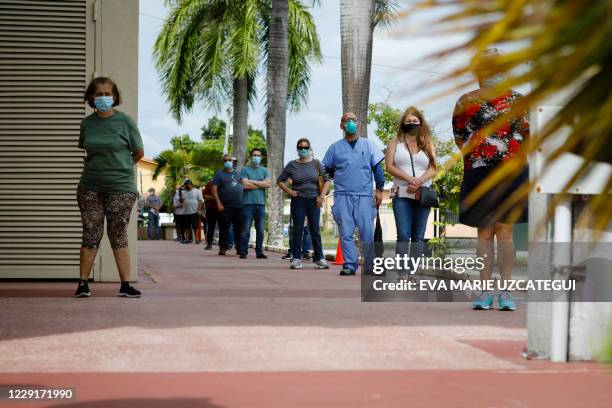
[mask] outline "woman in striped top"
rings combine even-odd
[[[302,248],[302,237],[305,219],[307,218],[314,250],[314,260],[316,269],[328,269],[329,267],[323,256],[321,238],[319,228],[320,209],[331,183],[320,161],[313,159],[309,139],[303,138],[298,141],[296,146],[299,158],[288,163],[277,180],[277,185],[291,197],[291,215],[293,222],[293,259],[290,265],[290,269],[299,269],[303,267],[301,260]],[[318,182],[320,175],[324,180],[324,184],[320,192]],[[291,187],[286,183],[291,179]]]

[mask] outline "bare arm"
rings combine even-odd
[[[260,188],[256,185],[255,185],[253,181],[245,178],[244,177],[241,181],[242,185],[243,185],[244,189],[248,190],[252,190]]]
[[[418,178],[424,183],[430,179],[434,178],[437,173],[437,169],[430,162],[430,164],[426,172]],[[436,155],[436,150],[432,143],[431,148],[434,159],[435,159]]]
[[[461,150],[462,150],[465,144],[463,140],[459,138],[455,138],[454,140],[456,145],[460,151]]]
[[[298,193],[290,188],[288,187],[287,183],[282,181],[278,181],[277,184],[281,189],[291,197],[297,197]]]
[[[132,152],[132,159],[134,163],[136,163],[140,161],[144,156],[144,151],[145,150],[142,149]]]
[[[270,179],[267,178],[261,181],[255,180],[248,180],[248,181],[256,186],[258,187],[256,188],[261,188],[265,189],[270,188],[272,184]]]
[[[216,185],[213,185],[211,191],[212,189],[212,193],[217,205],[217,209],[222,212],[224,208],[221,202],[218,194],[218,190]]]
[[[320,196],[325,196],[328,194],[331,187],[331,180],[327,180],[324,184],[322,190],[320,194]]]

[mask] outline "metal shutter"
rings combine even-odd
[[[23,0],[0,0],[0,278],[49,278],[78,277],[81,230],[80,218],[75,196],[75,191],[82,168],[83,152],[76,147],[79,135],[79,125],[85,113],[82,97],[86,79],[86,0],[63,0],[45,1]]]

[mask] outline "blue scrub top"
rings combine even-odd
[[[334,180],[334,194],[342,194],[366,196],[373,196],[373,174],[372,169],[384,159],[384,154],[374,145],[372,141],[366,138],[359,137],[353,149],[344,138],[331,145],[327,151],[322,161],[324,166],[335,169]]]

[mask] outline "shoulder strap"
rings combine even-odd
[[[414,168],[413,157],[410,150],[408,145],[406,141],[404,140],[405,147],[408,152],[410,156],[411,164],[412,169],[413,177],[416,177]]]

